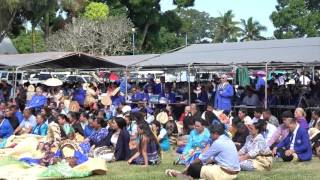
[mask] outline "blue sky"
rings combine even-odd
[[[252,17],[268,28],[267,31],[262,33],[263,36],[269,37],[273,36],[274,27],[270,18],[271,13],[275,10],[275,6],[278,2],[275,0],[195,0],[195,6],[192,8],[209,13],[211,16],[215,17],[219,16],[229,10],[233,10],[235,16],[235,20],[239,21],[241,19],[247,19],[250,17]],[[162,11],[170,10],[176,7],[172,4],[173,0],[161,0],[161,5]]]

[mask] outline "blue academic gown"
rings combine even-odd
[[[19,122],[20,124],[24,118],[22,112],[18,111],[15,113],[15,115],[17,118]]]
[[[125,102],[125,100],[124,96],[112,96],[111,100],[112,98],[112,105],[116,106],[117,107],[123,102]]]
[[[124,93],[125,95],[126,91],[126,79],[123,79],[120,84],[119,86],[120,88],[120,92]],[[131,88],[131,85],[128,83],[127,82],[127,87],[128,93]]]
[[[300,161],[308,161],[312,159],[312,149],[308,133],[304,128],[300,127],[299,127],[297,131],[297,132],[294,143],[294,150],[298,157]],[[293,137],[293,133],[291,131],[286,138],[277,145],[277,148],[281,148],[290,149],[290,147],[291,141]]]
[[[73,100],[78,102],[80,106],[81,105],[84,105],[84,103],[86,95],[86,91],[84,90],[82,89],[84,88],[78,88],[74,91],[73,96]]]
[[[134,101],[143,101],[145,97],[143,93],[141,92],[137,92],[132,96],[131,100]]]
[[[231,101],[234,94],[233,88],[232,85],[228,84],[222,91],[217,90],[216,93],[215,97],[214,106],[216,109],[230,111],[231,109],[232,103]]]
[[[34,95],[29,102],[27,107],[32,108],[39,109],[43,107],[47,102],[47,98],[45,96],[41,95]]]
[[[6,138],[10,137],[13,133],[13,129],[8,119],[4,118],[6,119],[3,119],[3,121],[0,127],[0,138]]]
[[[156,84],[155,87],[155,94],[163,94],[164,92],[165,84],[163,83],[158,83],[160,84]]]
[[[257,82],[255,86],[256,90],[258,91],[261,87],[265,86],[265,82],[263,78],[262,77],[258,77]]]
[[[170,103],[175,103],[176,102],[175,95],[174,93],[165,94],[163,93],[159,95],[161,96],[159,98],[163,97],[167,98]]]

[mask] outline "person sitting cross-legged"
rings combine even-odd
[[[289,129],[290,132],[289,132],[288,136],[275,147],[274,146],[273,153],[275,155],[277,155],[283,159],[283,161],[290,161],[294,160],[303,161],[310,161],[312,158],[312,151],[311,144],[310,142],[308,133],[304,127],[301,127],[295,118],[286,118],[284,122]]]
[[[230,138],[225,135],[225,128],[223,124],[219,123],[211,125],[208,129],[210,131],[212,143],[208,150],[200,154],[200,156],[189,165],[183,173],[179,172],[175,170],[166,170],[166,175],[176,177],[183,179],[191,179],[193,178],[197,179],[202,178],[200,179],[215,180],[222,180],[220,179],[227,180],[236,179],[238,174],[240,170],[239,158],[237,154],[237,150],[235,145]]]

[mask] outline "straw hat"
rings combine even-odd
[[[112,96],[114,96],[120,91],[120,87],[118,87],[112,92]]]
[[[79,165],[74,167],[73,169],[77,171],[89,171],[93,173],[91,174],[98,175],[105,175],[107,171],[107,169],[105,165],[105,160],[97,158],[89,158],[88,161],[85,162]]]
[[[52,87],[60,86],[64,83],[62,81],[56,78],[50,78],[48,79],[43,83],[44,85]]]
[[[122,113],[124,114],[130,112],[131,111],[131,107],[127,105],[125,105],[122,109]]]
[[[102,94],[101,99],[102,97],[101,102],[104,106],[108,106],[112,104],[112,101],[110,95],[105,93],[106,94]]]
[[[79,112],[80,108],[80,106],[78,102],[76,101],[71,101],[69,107],[69,111],[74,112]]]
[[[162,124],[166,124],[169,120],[168,114],[165,112],[161,112],[156,116],[156,120],[160,122]]]
[[[29,85],[27,89],[28,92],[35,92],[35,87],[33,85]]]
[[[75,141],[67,139],[67,140],[62,141],[59,145],[59,149],[60,149],[62,153],[65,158],[70,157],[74,157],[74,152],[76,151],[80,151],[81,149]]]

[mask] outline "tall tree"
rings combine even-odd
[[[279,39],[290,38],[305,37],[309,37],[320,36],[320,19],[319,0],[315,1],[316,0],[278,0],[278,4],[276,7],[276,11],[273,12],[270,17],[276,29],[274,32],[274,36]]]
[[[107,18],[109,14],[109,8],[106,4],[102,3],[94,2],[90,2],[85,8],[84,16],[89,19],[92,20],[99,20]]]
[[[214,26],[214,23],[215,19],[205,12],[201,12],[195,9],[189,9],[177,8],[176,11],[182,22],[182,26],[180,32],[183,37],[186,33],[187,34],[187,38],[189,43],[199,43],[199,40],[206,37],[209,38],[213,37],[212,36],[212,32],[211,31]]]
[[[226,14],[219,16],[221,17],[216,18],[215,22],[214,31],[214,42],[232,42],[237,41],[237,39],[240,35],[241,28],[238,27],[239,22],[232,20],[234,19],[234,15],[231,9],[225,13]]]
[[[11,29],[17,14],[22,6],[23,2],[22,0],[0,0],[0,43],[9,32]]]
[[[131,50],[130,39],[130,35],[132,24],[126,17],[122,16],[111,16],[107,18],[95,21],[90,20],[86,18],[78,18],[74,23],[70,23],[66,25],[65,29],[58,31],[50,36],[47,45],[49,50],[60,51],[64,51],[83,52],[98,55],[109,55],[122,54],[127,52]]]
[[[247,21],[243,19],[241,19],[241,25],[243,26],[242,33],[243,38],[239,41],[250,41],[261,40],[265,40],[266,38],[262,36],[261,35],[261,31],[266,31],[267,29],[266,27],[262,25],[257,21],[253,21],[253,19],[251,16]]]

